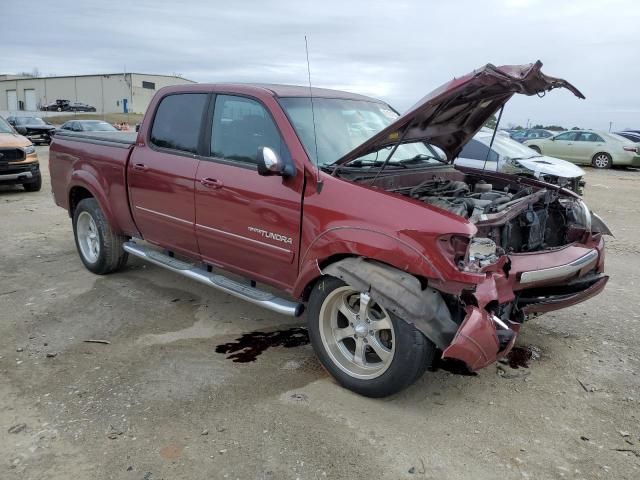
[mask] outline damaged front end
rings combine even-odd
[[[333,266],[326,273],[339,277],[355,287],[363,289],[404,320],[414,324],[443,351],[443,357],[463,361],[471,371],[482,368],[505,356],[513,346],[522,323],[532,316],[577,304],[601,292],[609,279],[604,273],[604,235],[612,234],[599,217],[591,212],[581,198],[560,188],[503,174],[464,173],[445,168],[427,172],[394,173],[380,179],[379,185],[386,190],[424,203],[433,211],[444,210],[470,221],[477,230],[475,236],[446,235],[438,238],[438,250],[447,257],[455,270],[469,279],[469,284],[450,281],[452,275],[446,275],[444,280],[432,279],[421,285],[415,277],[385,266],[373,275],[369,269],[370,262],[350,260],[348,264]],[[433,254],[433,249],[425,245],[425,255]]]
[[[451,250],[454,262],[461,272],[480,275],[480,282],[471,289],[462,289],[452,300],[458,303],[458,329],[450,344],[443,351],[443,357],[461,360],[472,370],[477,370],[506,355],[513,346],[521,324],[529,317],[574,305],[594,296],[603,290],[609,278],[604,273],[604,234],[612,234],[599,217],[591,212],[580,198],[567,192],[525,183],[507,175],[486,176],[469,174],[463,177],[433,177],[412,187],[400,187],[392,190],[466,218],[476,226],[477,232],[473,238],[455,237],[447,240],[456,243]]]

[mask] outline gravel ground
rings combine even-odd
[[[251,363],[234,363],[215,348],[248,332],[284,330],[299,326],[302,322],[275,315],[133,259],[124,272],[98,278],[84,269],[75,250],[69,217],[52,202],[46,168],[48,148],[38,147],[46,175],[42,192],[28,194],[20,188],[0,187],[0,428],[0,479],[327,479],[473,479],[640,478],[639,292],[640,259],[638,209],[640,202],[640,172],[628,170],[587,171],[586,201],[607,220],[617,237],[608,241],[607,268],[612,278],[603,294],[581,305],[540,317],[525,326],[518,343],[540,352],[528,369],[492,366],[471,377],[440,370],[428,373],[410,389],[386,400],[365,399],[340,388],[320,367],[309,345],[270,348]],[[86,343],[91,338],[111,343]]]

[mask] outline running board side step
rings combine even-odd
[[[211,273],[204,269],[172,257],[152,248],[141,245],[132,241],[124,243],[123,248],[126,252],[194,280],[246,301],[284,315],[293,316],[300,316],[304,309],[303,304],[281,298],[269,292],[252,287],[218,274]]]

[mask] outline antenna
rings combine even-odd
[[[487,161],[488,161],[489,155],[494,142],[498,127],[500,123],[501,118],[504,108],[504,104],[503,104],[500,110],[492,136],[487,153],[483,166],[483,171],[485,170]],[[498,167],[496,164],[496,169],[497,171]]]
[[[316,165],[317,173],[317,180],[316,187],[317,193],[320,193],[322,189],[322,182],[320,178],[320,172],[318,154],[318,150],[316,129],[315,114],[312,88],[309,55],[307,36],[305,34],[305,46],[308,76],[309,90],[311,106],[312,117],[314,138],[315,154]]]

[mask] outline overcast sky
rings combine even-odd
[[[307,78],[303,35],[308,35],[313,86],[343,89],[382,98],[401,112],[438,85],[485,64],[519,64],[542,60],[544,73],[567,79],[585,94],[587,100],[579,100],[566,90],[552,92],[544,98],[517,96],[506,105],[502,124],[544,123],[600,129],[632,127],[640,128],[640,2],[636,0],[565,1],[557,0],[412,1],[359,2],[344,0],[279,0],[222,2],[215,0],[30,0],[0,0],[0,73],[28,72],[37,67],[41,74],[69,75],[126,71],[166,74],[176,73],[199,82],[231,81],[306,84]]]

